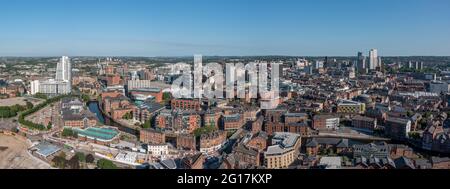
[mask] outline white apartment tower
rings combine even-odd
[[[51,95],[67,94],[71,93],[71,79],[72,81],[71,74],[71,65],[70,60],[68,57],[64,56],[59,60],[61,61],[57,64],[56,75],[55,79],[50,79],[45,81],[41,81],[37,80],[31,82],[31,94],[33,95],[37,93],[41,93]]]
[[[379,63],[378,53],[377,49],[371,49],[369,53],[369,69],[371,70],[375,70],[379,65],[378,61]]]
[[[71,81],[71,65],[69,57],[65,56],[63,56],[58,64],[57,63],[56,77],[55,79],[59,81]]]

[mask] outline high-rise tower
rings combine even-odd
[[[366,57],[364,56],[362,52],[358,52],[357,59],[357,64],[356,66],[359,73],[363,73],[363,74],[367,73]]]
[[[369,68],[370,70],[374,70],[379,66],[378,63],[379,59],[378,58],[378,53],[377,49],[371,49],[369,53]]]

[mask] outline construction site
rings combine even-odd
[[[21,136],[17,136],[11,133],[4,133],[0,132],[0,169],[50,169],[52,168],[49,164],[33,156],[29,153],[28,148],[32,145],[28,140]]]

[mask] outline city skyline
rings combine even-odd
[[[287,1],[282,4],[271,1],[217,1],[213,2],[203,1],[133,1],[129,2],[113,1],[87,1],[83,3],[76,1],[62,2],[47,0],[37,2],[25,0],[1,3],[5,10],[0,13],[5,19],[0,22],[6,29],[0,32],[0,56],[143,56],[147,57],[162,56],[190,56],[194,54],[202,54],[206,56],[251,56],[264,55],[309,56],[354,56],[357,51],[367,52],[372,48],[380,49],[379,56],[450,56],[450,42],[447,36],[450,31],[450,25],[448,9],[450,5],[449,1],[439,0],[429,3],[425,0],[401,1],[377,1],[374,6],[372,2],[348,0],[337,2],[327,0],[315,1]]]

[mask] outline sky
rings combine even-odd
[[[353,56],[359,51],[367,52],[373,48],[377,48],[381,56],[439,55],[450,56],[450,0],[444,0],[1,0],[0,5],[0,56],[191,56],[195,54],[231,56],[266,55],[315,56]]]

